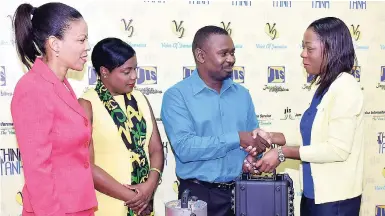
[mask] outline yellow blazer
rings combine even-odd
[[[93,115],[92,134],[94,149],[95,164],[101,168],[114,178],[114,179],[123,184],[131,184],[132,160],[136,159],[135,155],[128,151],[121,137],[113,120],[104,106],[95,90],[91,88],[80,97],[91,102]],[[96,195],[98,202],[98,210],[95,212],[95,216],[127,216],[127,208],[122,201],[111,197],[97,191],[96,190]],[[133,89],[132,94],[135,98],[146,122],[146,140],[144,147],[148,161],[150,162],[149,153],[149,142],[151,138],[153,129],[151,110],[143,94],[139,91]],[[125,104],[123,95],[113,96],[127,116],[127,111],[125,108],[124,110]]]
[[[364,97],[359,84],[352,75],[343,72],[331,85],[318,106],[311,133],[311,145],[307,146],[303,146],[300,131],[298,126],[297,133],[289,133],[285,134],[287,145],[300,145],[300,156],[302,161],[310,162],[314,184],[315,200],[315,204],[330,202],[352,198],[362,194],[363,186],[363,173],[364,161],[363,106]],[[300,179],[301,189],[303,189],[302,166],[300,168]]]

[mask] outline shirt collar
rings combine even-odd
[[[192,86],[193,94],[195,95],[199,93],[204,89],[207,88],[207,89],[211,89],[211,88],[207,86],[205,82],[201,79],[197,70],[196,68],[192,73],[191,76]],[[222,93],[224,92],[235,84],[231,78],[229,78],[224,80],[222,85],[221,92]]]

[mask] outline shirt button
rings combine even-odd
[[[84,166],[86,169],[89,168],[89,162],[85,162],[84,165]]]

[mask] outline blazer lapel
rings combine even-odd
[[[64,78],[64,84],[56,77],[51,69],[43,62],[41,58],[36,58],[35,62],[31,70],[39,74],[47,81],[53,84],[55,93],[70,107],[86,119],[87,119],[85,112],[80,105],[77,100],[77,98],[71,86],[66,78]],[[63,85],[66,84],[67,88]],[[69,91],[67,89],[68,87]]]
[[[66,78],[64,80],[64,84],[63,83],[59,82],[54,83],[54,85],[55,93],[70,107],[79,114],[85,118],[87,118],[84,111],[78,102],[76,98],[76,96],[72,88],[68,82]],[[67,89],[64,85],[65,84],[68,87],[69,91]]]

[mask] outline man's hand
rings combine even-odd
[[[257,173],[255,169],[256,161],[255,157],[249,154],[250,155],[247,155],[244,161],[242,169],[243,173],[249,173],[253,174]]]
[[[270,148],[271,143],[271,139],[266,140],[258,133],[260,133],[267,138],[266,134],[265,134],[261,132],[256,132],[256,135],[254,139],[254,133],[255,129],[253,132],[239,132],[240,142],[240,144],[243,149],[247,149],[247,151],[250,154],[255,156],[258,153],[265,152],[266,148]],[[259,129],[259,130],[263,131],[260,129]]]
[[[272,138],[271,133],[265,131],[261,129],[258,128],[254,130],[253,129],[252,134],[253,138],[256,139],[258,138],[264,140],[270,144],[268,145],[272,145]],[[255,157],[257,154],[256,150],[254,149],[253,149],[248,148],[244,150]],[[269,148],[271,147],[266,147]]]
[[[134,198],[124,203],[127,205],[127,206],[139,215],[147,208],[148,204],[152,197],[156,186],[155,187],[148,182],[147,182],[135,185],[123,185],[130,189],[134,190],[138,193],[137,194]]]
[[[258,137],[259,136],[263,139],[267,141],[271,146],[272,142],[272,138],[271,133],[265,131],[259,128],[257,128],[252,131],[252,135],[254,139]]]

